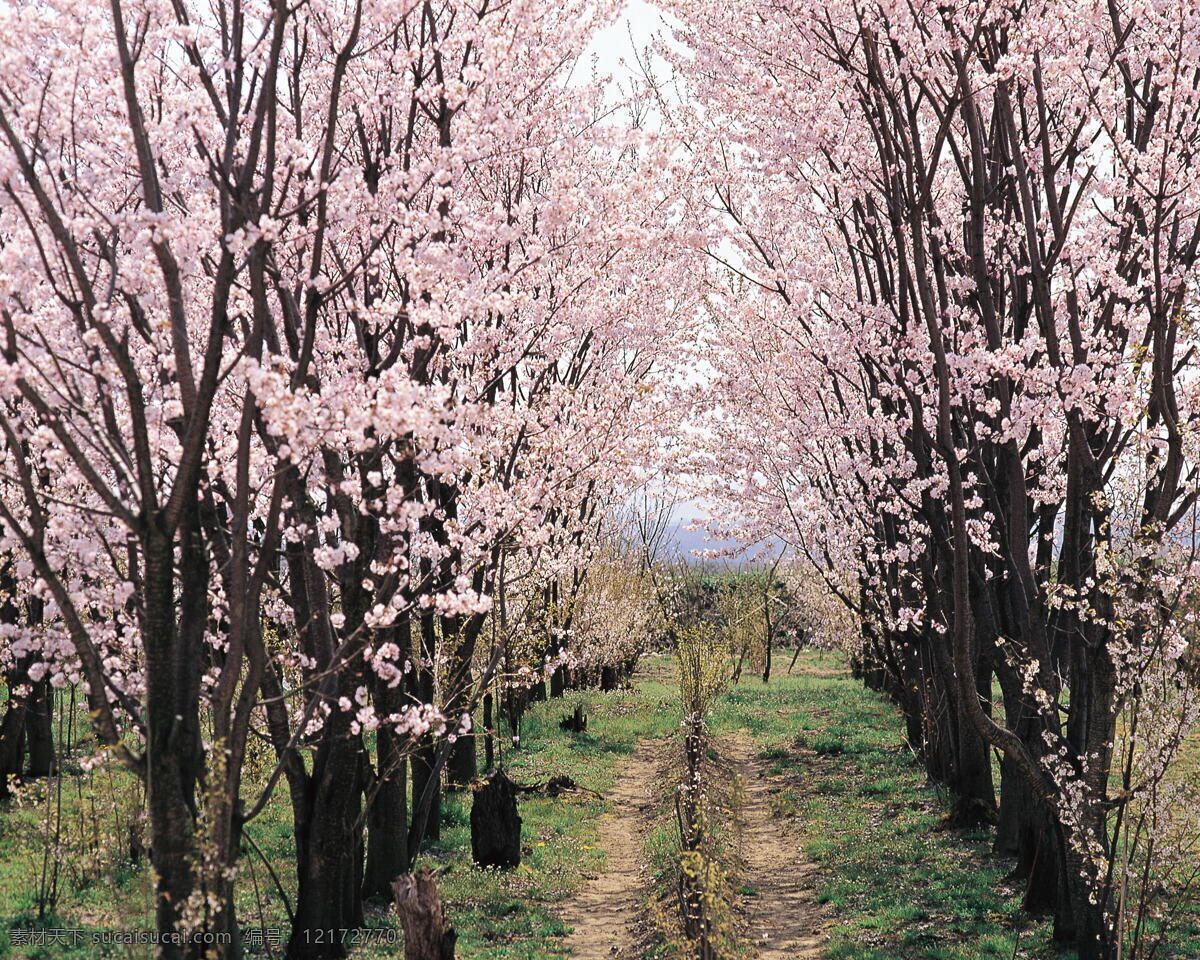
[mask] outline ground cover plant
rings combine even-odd
[[[405,953],[408,960],[568,953],[580,960],[653,950],[701,959],[981,951],[1135,960],[1194,953],[1200,852],[1200,9],[1185,0],[382,0],[10,0],[0,6],[0,907],[9,953],[308,960]],[[657,779],[668,819],[643,836],[645,793]]]
[[[1016,862],[992,857],[993,831],[949,827],[955,797],[929,780],[907,742],[901,717],[893,704],[855,682],[842,655],[809,649],[799,653],[793,670],[765,686],[754,680],[743,681],[716,701],[709,724],[714,738],[736,731],[749,732],[772,785],[774,813],[793,827],[804,854],[820,867],[812,890],[815,901],[827,906],[826,942],[820,955],[835,960],[883,960],[887,958],[1067,958],[1073,955],[1054,942],[1049,918],[1030,917],[1022,908],[1020,882],[1009,875]],[[1172,928],[1161,955],[1184,957],[1200,954],[1200,912],[1193,903]],[[1194,759],[1200,741],[1188,748]]]
[[[532,705],[522,722],[530,746],[504,752],[504,766],[519,783],[534,786],[565,774],[585,789],[553,797],[533,792],[520,799],[525,855],[519,871],[480,871],[470,862],[469,793],[449,794],[442,808],[441,839],[428,845],[424,859],[441,870],[440,885],[458,932],[461,957],[523,959],[566,955],[560,908],[582,886],[586,874],[602,869],[606,852],[599,847],[596,821],[606,807],[602,796],[620,773],[622,761],[642,739],[666,739],[677,726],[670,709],[676,700],[669,673],[661,669],[639,680],[636,687],[612,693],[574,692],[562,701]],[[52,908],[39,918],[37,896],[43,886],[42,835],[46,792],[54,809],[56,781],[34,783],[5,815],[0,875],[0,899],[8,911],[0,920],[7,933],[0,943],[0,956],[39,958],[148,956],[149,947],[117,943],[95,945],[90,937],[114,930],[144,929],[152,916],[153,888],[147,863],[118,858],[119,866],[106,871],[100,862],[95,876],[63,876]],[[245,939],[247,956],[270,956],[283,950],[289,923],[284,896],[295,902],[295,884],[289,869],[294,856],[286,799],[273,805],[250,833],[254,845],[244,850],[241,861],[249,879],[237,908],[256,934]],[[352,942],[355,957],[391,957],[402,949],[403,936],[387,902],[368,903],[364,924]],[[92,803],[79,804],[75,781],[88,780],[87,774],[64,771],[63,819],[89,815]],[[14,930],[81,930],[87,942],[22,943]],[[580,704],[604,735],[566,732],[559,725],[561,713]],[[104,789],[94,781],[78,785],[87,801],[103,802]],[[280,878],[282,890],[275,889],[268,868]],[[113,790],[137,786],[129,779]]]

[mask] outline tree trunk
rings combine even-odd
[[[764,667],[761,680],[764,684],[769,683],[771,673],[774,632],[771,616],[770,605],[770,585],[768,585],[764,598],[765,643]]]
[[[0,799],[11,797],[11,782],[23,774],[28,704],[28,692],[20,693],[21,688],[28,688],[31,682],[27,675],[29,660],[28,655],[15,663],[10,671],[6,671],[4,679],[8,690],[8,701],[3,720],[0,724]],[[17,583],[11,560],[0,565],[0,622],[15,627],[20,621],[20,610],[16,601]]]
[[[463,788],[469,786],[477,775],[477,757],[475,736],[473,732],[459,735],[451,747],[447,760],[447,781],[450,788]]]
[[[600,683],[600,688],[602,692],[612,692],[618,689],[619,681],[618,668],[606,665],[601,668]]]
[[[1056,916],[1055,938],[1076,945],[1079,960],[1113,960],[1117,955],[1118,939],[1115,934],[1104,902],[1093,902],[1091,887],[1084,878],[1084,874],[1089,868],[1075,852],[1069,850],[1067,856],[1067,884],[1072,923],[1059,934],[1058,921]]]
[[[921,725],[921,753],[929,781],[936,783],[948,784],[953,777],[954,757],[956,739],[953,728],[953,718],[949,693],[935,664],[930,647],[936,641],[926,636],[921,642],[922,654],[920,665],[919,692]]]
[[[951,815],[952,822],[958,827],[971,827],[996,823],[996,804],[990,750],[958,695],[953,698],[958,712],[956,723],[958,741],[955,760],[954,775],[949,785],[956,795],[955,805]],[[990,685],[991,672],[989,667],[979,671],[976,680],[976,687],[983,705],[988,702],[981,688]],[[957,693],[957,686],[952,684],[951,689]]]
[[[418,854],[423,842],[440,839],[441,784],[436,769],[437,748],[430,735],[426,735],[425,741],[412,758],[412,819],[408,841],[409,861]]]
[[[29,753],[28,775],[32,777],[46,777],[51,775],[55,767],[53,732],[53,691],[48,678],[44,677],[40,680],[32,683],[27,702],[26,729],[26,740]],[[36,627],[44,622],[44,599],[32,595],[27,600],[27,616],[30,626]]]
[[[52,729],[53,715],[53,691],[47,678],[33,684],[28,703],[28,712],[26,720],[26,732],[29,755],[29,763],[28,772],[30,777],[44,777],[52,775],[54,764],[54,749]]]
[[[441,783],[440,775],[435,772],[436,766],[437,745],[432,733],[426,733],[422,739],[421,746],[411,760],[413,806],[408,848],[410,862],[418,853],[423,840],[440,840]],[[437,641],[435,620],[430,614],[421,618],[420,635],[419,669],[415,672],[412,694],[417,703],[433,704],[435,691],[433,668]]]
[[[931,655],[926,664],[929,674],[925,691],[928,735],[935,739],[926,758],[926,766],[932,779],[944,783],[956,796],[948,822],[956,827],[970,827],[995,822],[995,797],[988,746],[979,732],[969,711],[970,705],[965,702],[949,651],[940,646],[942,638],[932,635],[925,641]],[[978,696],[980,680],[977,670],[971,683],[972,695]]]
[[[296,844],[305,854],[297,861],[298,887],[294,924],[287,950],[288,960],[322,960],[347,956],[340,932],[361,926],[362,854],[362,830],[358,823],[366,757],[359,737],[349,734],[347,714],[336,711],[327,720],[328,727],[319,746],[307,795],[307,835]]]
[[[457,935],[449,923],[438,890],[434,874],[428,867],[414,874],[406,874],[398,878],[392,885],[394,902],[405,936],[405,960],[454,960]]]
[[[19,685],[11,676],[8,681],[9,696],[7,708],[3,720],[0,724],[0,799],[5,799],[11,796],[11,783],[22,776],[24,764],[28,694],[22,695],[17,692]]]
[[[530,699],[530,691],[523,686],[505,682],[503,690],[503,698],[508,720],[511,739],[513,747],[519,746],[520,738],[521,721]]]
[[[483,699],[483,720],[485,731],[485,771],[490,773],[494,766],[494,734],[493,730],[494,718],[494,702],[492,693],[488,690]]]
[[[362,894],[364,899],[377,896],[390,897],[392,882],[407,869],[407,841],[408,821],[407,798],[407,761],[404,756],[403,745],[390,726],[384,724],[377,729],[376,751],[377,768],[368,810],[368,842]],[[374,700],[378,714],[386,716],[399,711],[403,695],[399,687],[390,688],[381,679],[373,678]]]
[[[151,854],[156,880],[156,928],[164,937],[155,951],[159,960],[177,960],[201,956],[204,949],[199,943],[181,944],[169,942],[181,926],[182,915],[196,886],[197,845],[194,789],[197,769],[196,744],[190,732],[198,728],[199,697],[188,701],[189,673],[200,669],[200,659],[182,658],[178,643],[172,538],[154,529],[146,537],[144,568],[145,611],[143,640],[146,659],[145,718],[148,730],[146,757],[147,804]]]
[[[1060,906],[1066,902],[1065,851],[1060,831],[1022,782],[1021,787],[1029,803],[1018,815],[1018,855],[1017,874],[1026,880],[1022,908],[1033,914],[1056,913],[1056,929],[1063,931],[1073,926],[1068,913],[1064,913]]]
[[[479,637],[485,623],[483,616],[474,615],[467,617],[447,617],[442,620],[443,637],[454,637],[454,651],[447,680],[449,689],[447,712],[455,722],[468,713],[474,692],[473,662]],[[466,787],[475,780],[477,773],[477,758],[476,737],[472,721],[469,730],[460,730],[450,749],[446,764],[448,785],[457,788]],[[476,576],[475,589],[481,589],[484,585]]]
[[[1017,856],[1021,850],[1020,836],[1026,808],[1033,802],[1019,772],[1010,758],[1002,755],[1000,761],[1000,795],[997,819],[997,826],[993,843],[993,852],[1002,856]]]

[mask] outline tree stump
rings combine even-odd
[[[475,862],[482,867],[514,868],[520,864],[521,819],[517,809],[517,788],[502,769],[498,769],[475,789],[470,818],[471,828],[472,854]]]
[[[587,728],[587,716],[583,713],[583,709],[582,705],[577,705],[571,715],[563,716],[560,721],[560,727],[565,730],[575,732],[584,732]]]
[[[394,902],[405,936],[405,960],[454,960],[457,935],[447,920],[433,871],[427,867],[414,874],[403,874],[392,883]]]

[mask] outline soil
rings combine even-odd
[[[746,734],[735,734],[721,739],[720,751],[740,777],[744,786],[744,797],[740,812],[742,872],[744,882],[756,892],[741,904],[747,915],[747,937],[757,948],[759,960],[808,960],[821,957],[823,915],[813,896],[816,867],[798,857],[798,843],[785,821],[775,816],[771,801],[783,786],[767,777],[764,763],[756,758],[754,742]]]
[[[816,866],[797,858],[798,844],[787,823],[773,814],[772,797],[782,789],[782,783],[767,776],[765,763],[757,759],[754,742],[744,733],[722,737],[717,748],[728,768],[740,778],[744,788],[739,814],[741,875],[754,893],[739,904],[745,919],[744,936],[754,944],[759,960],[819,960],[823,938],[823,913],[813,897]],[[581,892],[566,905],[561,919],[573,928],[566,942],[573,960],[636,960],[642,952],[637,926],[647,882],[644,872],[644,829],[651,812],[661,743],[643,740],[627,762],[614,788],[605,795],[613,807],[599,822],[599,843],[607,858],[602,872],[589,878]]]
[[[657,742],[642,740],[624,766],[620,778],[606,797],[614,808],[599,821],[600,845],[607,855],[603,872],[589,878],[583,889],[566,906],[561,920],[574,928],[566,942],[574,960],[632,960],[639,954],[635,926],[645,888],[643,828],[650,812],[657,767]]]

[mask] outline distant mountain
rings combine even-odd
[[[737,540],[712,536],[706,526],[709,515],[702,501],[684,500],[674,505],[670,512],[661,552],[665,555],[678,555],[688,560],[697,561],[702,559],[695,556],[698,551],[735,549],[740,546]],[[761,543],[742,553],[725,558],[717,558],[718,563],[731,563],[736,566],[746,563],[754,563],[762,548]],[[777,553],[781,545],[777,543],[772,553]]]
[[[676,550],[685,555],[690,555],[690,551],[720,549],[736,545],[734,541],[711,539],[707,531],[703,529],[689,530],[685,528],[690,524],[685,522],[673,527],[669,535]]]

